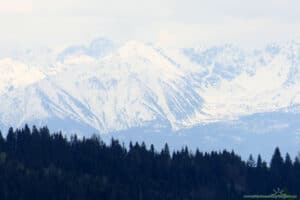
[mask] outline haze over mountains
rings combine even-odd
[[[135,139],[163,142],[174,140],[174,146],[189,144],[207,149],[229,147],[247,150],[252,145],[261,143],[261,148],[269,145],[273,152],[273,145],[284,145],[283,149],[295,152],[300,139],[299,107],[300,99],[300,42],[292,41],[283,45],[272,44],[257,50],[248,50],[228,44],[219,46],[170,48],[153,44],[147,44],[137,41],[130,41],[120,47],[109,40],[100,38],[87,45],[72,46],[60,51],[55,51],[47,48],[35,50],[21,51],[8,57],[0,59],[0,129],[5,130],[10,126],[19,127],[25,124],[48,125],[51,130],[62,130],[68,133],[77,133],[81,135],[89,135],[94,133],[117,134],[126,140]],[[272,142],[267,142],[271,136]]]

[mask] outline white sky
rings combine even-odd
[[[87,42],[97,37],[105,37],[122,42],[133,39],[149,42],[159,42],[167,45],[188,46],[200,43],[211,44],[217,44],[225,42],[230,42],[245,45],[256,46],[271,42],[278,42],[300,38],[300,1],[294,0],[200,0],[0,0],[0,50],[14,48],[40,46],[56,46],[83,43]]]

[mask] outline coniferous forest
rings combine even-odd
[[[198,151],[191,153],[187,147],[171,153],[167,145],[160,151],[155,150],[154,145],[148,146],[144,144],[132,143],[127,147],[112,139],[110,144],[106,144],[98,137],[78,139],[76,135],[69,138],[64,137],[61,133],[50,133],[47,127],[39,128],[26,126],[21,129],[13,130],[11,127],[5,137],[0,133],[0,200],[7,200],[128,200],[187,200],[191,199],[204,200],[228,200],[243,199],[244,194],[271,194],[274,188],[282,188],[287,192],[300,196],[300,162],[298,158],[293,159],[288,155],[281,155],[279,148],[275,149],[274,154],[270,162],[266,163],[261,157],[255,158],[251,156],[245,162],[236,153],[226,151],[205,153]]]

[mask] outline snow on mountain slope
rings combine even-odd
[[[194,123],[193,118],[201,113],[202,99],[198,93],[194,90],[186,73],[183,73],[181,69],[150,46],[132,40],[117,51],[103,59],[97,59],[87,56],[79,56],[70,57],[63,63],[57,65],[57,72],[46,78],[33,84],[15,91],[7,93],[1,97],[2,105],[0,109],[1,116],[0,120],[8,125],[14,124],[19,125],[38,119],[45,121],[49,118],[64,119],[69,118],[78,122],[84,123],[100,132],[108,132],[125,129],[136,126],[140,126],[148,122],[163,121],[168,122],[164,126],[171,126],[175,129]],[[12,108],[17,108],[17,112],[9,112]]]
[[[231,46],[226,45],[223,47],[215,47],[203,50],[199,52],[193,49],[184,50],[184,52],[192,61],[197,63],[207,69],[208,73],[199,75],[200,86],[198,90],[206,103],[203,110],[204,111],[211,114],[216,117],[216,120],[222,120],[235,119],[243,115],[247,115],[259,112],[264,112],[275,111],[283,107],[287,107],[293,104],[298,104],[299,100],[298,96],[300,91],[299,74],[299,66],[300,45],[296,42],[294,42],[282,47],[271,45],[264,50],[260,51],[248,52],[243,51]]]
[[[144,44],[137,41],[129,41],[118,49],[109,41],[101,39],[86,46],[68,48],[59,53],[49,55],[55,62],[39,64],[38,59],[33,64],[25,59],[20,60],[4,59],[0,60],[0,123],[2,127],[15,126],[20,126],[25,123],[50,124],[55,130],[62,129],[69,131],[79,132],[90,131],[105,133],[130,129],[136,127],[151,127],[157,129],[170,128],[177,131],[202,124],[213,123],[231,120],[237,120],[244,116],[260,113],[275,112],[285,108],[290,112],[298,112],[296,108],[300,101],[300,44],[296,42],[291,42],[283,46],[272,44],[261,50],[249,51],[231,45],[203,48],[170,49],[155,45]]]

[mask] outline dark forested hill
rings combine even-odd
[[[70,138],[66,138],[60,133],[50,134],[46,127],[38,129],[26,126],[22,129],[14,130],[10,128],[5,139],[0,134],[0,200],[7,200],[114,200],[145,200],[149,199],[162,200],[192,199],[203,200],[243,199],[243,194],[271,194],[274,188],[283,188],[287,193],[300,194],[300,163],[297,157],[294,161],[287,155],[283,159],[277,147],[269,166],[260,156],[255,160],[251,155],[247,162],[231,151],[204,153],[197,151],[191,154],[187,147],[180,151],[170,152],[167,144],[161,152],[155,150],[153,146],[147,147],[143,144],[130,144],[129,148],[126,148],[116,140],[112,140],[110,144],[106,144],[98,137],[78,139],[75,135]]]

